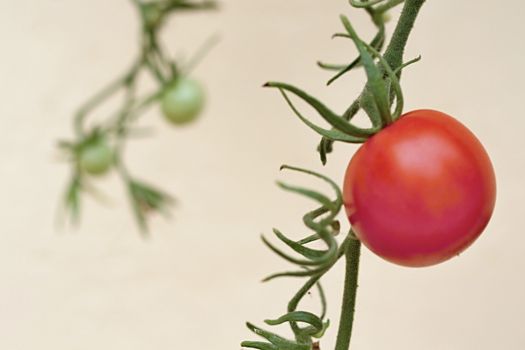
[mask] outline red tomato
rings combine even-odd
[[[346,212],[357,236],[367,247],[381,257],[394,263],[406,266],[419,267],[437,264],[457,255],[473,243],[489,222],[495,205],[496,187],[494,171],[489,157],[478,139],[462,124],[446,114],[431,110],[418,110],[410,112],[366,141],[353,157],[349,164],[345,175],[343,194]]]

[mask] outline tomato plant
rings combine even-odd
[[[403,114],[404,98],[400,80],[405,68],[421,58],[403,61],[404,49],[419,12],[426,0],[349,0],[353,8],[363,8],[369,15],[378,32],[369,43],[360,39],[347,16],[340,16],[345,31],[334,34],[336,38],[350,39],[358,51],[358,57],[348,63],[338,64],[319,62],[320,68],[336,72],[328,82],[328,86],[355,68],[363,67],[368,79],[362,91],[343,113],[337,113],[318,99],[294,85],[272,81],[263,86],[279,89],[291,109],[302,122],[322,136],[317,150],[324,165],[336,142],[362,144],[347,166],[342,191],[337,183],[316,172],[288,166],[282,167],[312,175],[329,183],[336,194],[333,198],[312,189],[278,183],[283,190],[303,195],[319,205],[302,217],[304,225],[314,233],[295,239],[274,228],[275,237],[293,252],[288,253],[263,236],[264,245],[298,268],[269,275],[264,281],[284,277],[305,278],[304,283],[288,302],[287,313],[265,321],[268,326],[289,324],[295,339],[288,339],[247,322],[248,329],[267,341],[244,341],[241,346],[263,350],[311,350],[320,348],[319,341],[330,325],[326,307],[327,301],[320,281],[343,256],[346,264],[340,321],[334,350],[349,350],[352,333],[362,244],[386,260],[406,266],[427,266],[442,262],[462,252],[478,237],[488,223],[494,209],[496,193],[495,177],[491,162],[482,145],[471,132],[458,121],[438,111],[419,110]],[[385,21],[388,17],[387,11],[403,2],[404,4],[390,41],[387,46]],[[327,128],[312,121],[297,108],[290,95],[301,100],[311,107],[331,127]],[[321,311],[317,313],[299,309],[301,300],[315,288],[320,299]],[[337,220],[338,214],[345,207],[350,225],[346,235],[338,239],[343,224]],[[370,127],[359,127],[352,119],[362,110],[369,117]],[[322,243],[322,249],[308,245],[313,242]]]
[[[113,164],[114,159],[112,150],[105,140],[99,138],[89,142],[82,146],[79,153],[79,158],[78,160],[80,168],[87,173],[93,175],[101,175],[107,172]]]
[[[343,193],[345,208],[357,236],[367,247],[380,256],[395,263],[408,266],[425,266],[439,263],[459,254],[477,238],[488,223],[494,208],[496,191],[495,178],[491,162],[482,145],[470,131],[455,119],[438,111],[428,110],[418,110],[406,114],[365,142],[352,158],[345,175]]]
[[[185,77],[180,77],[164,92],[161,101],[161,105],[163,113],[167,120],[176,125],[183,125],[192,122],[200,113],[204,107],[205,97],[204,91],[201,85],[195,80]]]
[[[216,3],[212,0],[158,0],[154,1],[138,0],[130,0],[140,16],[140,49],[137,57],[126,71],[89,99],[79,108],[73,120],[75,139],[71,141],[62,141],[58,144],[66,153],[73,169],[72,176],[65,192],[64,208],[69,211],[74,222],[78,221],[81,194],[94,188],[86,185],[86,180],[83,175],[100,175],[106,173],[112,165],[126,187],[131,203],[131,207],[142,232],[147,232],[147,215],[154,212],[167,213],[167,208],[172,202],[171,196],[163,191],[136,178],[127,168],[124,161],[124,153],[126,142],[140,132],[135,123],[138,118],[144,115],[146,110],[153,105],[160,104],[165,115],[173,124],[181,125],[195,119],[204,106],[204,94],[200,85],[187,76],[191,70],[215,41],[207,41],[192,58],[183,64],[176,62],[165,50],[159,39],[160,29],[169,15],[190,10],[207,10],[216,8]],[[103,121],[91,126],[86,126],[86,119],[102,104],[118,94],[124,97],[118,108],[105,117]],[[143,95],[138,90],[141,77],[144,73],[149,74],[155,81],[157,85],[153,91]],[[108,142],[114,147],[109,148]]]

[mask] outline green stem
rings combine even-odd
[[[395,29],[390,42],[384,54],[384,58],[393,70],[402,65],[404,51],[407,41],[420,9],[426,0],[406,0],[406,1],[401,14],[397,25]]]
[[[129,73],[126,73],[124,76],[120,77],[116,80],[103,89],[91,98],[79,109],[75,116],[74,123],[74,128],[76,133],[78,137],[84,136],[84,121],[89,112],[90,112],[101,103],[118,91],[125,83],[126,79],[128,79]]]
[[[124,74],[101,90],[86,102],[84,104],[78,111],[75,116],[74,123],[74,129],[78,137],[82,138],[85,134],[84,127],[85,117],[102,103],[115,94],[119,90],[126,87],[129,82],[135,79],[143,64],[143,60],[141,59],[133,64],[129,70]]]
[[[341,316],[335,350],[345,350],[349,349],[353,323],[358,282],[358,276],[361,242],[356,239],[351,239],[346,247],[345,256],[346,261],[345,282],[341,312]]]

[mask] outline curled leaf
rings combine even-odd
[[[301,168],[284,165],[280,168],[297,171],[320,179],[328,183],[335,192],[335,199],[331,199],[327,196],[317,191],[301,187],[278,183],[281,188],[313,200],[322,206],[307,213],[303,218],[304,225],[316,233],[297,241],[291,239],[278,230],[274,229],[275,236],[298,256],[291,255],[278,248],[263,237],[263,242],[275,253],[289,262],[300,266],[298,270],[281,272],[270,275],[263,281],[267,281],[281,277],[308,278],[301,288],[297,291],[288,304],[288,313],[276,319],[264,321],[269,325],[289,324],[295,336],[295,341],[291,341],[257,327],[249,323],[248,327],[257,334],[267,339],[268,342],[249,341],[243,342],[241,346],[265,350],[270,349],[275,350],[290,349],[295,350],[312,348],[314,338],[322,337],[330,322],[324,320],[326,312],[326,298],[320,282],[321,277],[328,271],[343,254],[345,243],[340,247],[334,237],[339,230],[339,223],[335,218],[342,208],[342,194],[337,184],[327,177],[318,173]],[[314,287],[318,288],[321,305],[321,314],[317,315],[309,311],[297,310],[299,303],[308,292]],[[326,249],[313,249],[305,245],[316,240],[321,240],[326,245]]]

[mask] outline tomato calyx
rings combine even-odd
[[[359,53],[358,57],[327,83],[329,84],[344,74],[358,66],[363,66],[367,76],[367,83],[362,93],[348,108],[343,114],[337,114],[319,100],[293,85],[279,82],[268,82],[263,86],[278,88],[288,104],[299,119],[309,127],[322,136],[322,140],[318,147],[322,162],[326,164],[326,155],[332,151],[332,146],[335,141],[350,143],[363,143],[372,136],[397,120],[402,114],[404,101],[399,79],[402,69],[420,60],[421,56],[396,67],[391,67],[387,61],[380,52],[385,40],[384,23],[377,18],[382,18],[383,12],[372,12],[371,16],[379,31],[371,42],[367,43],[360,39],[347,17],[341,15],[341,21],[346,31],[345,33],[338,33],[333,36],[351,39]],[[331,129],[322,128],[302,115],[289,98],[288,93],[293,94],[311,107],[330,125]],[[365,111],[372,125],[367,128],[359,127],[351,122],[360,110]],[[333,65],[318,63],[323,68],[332,69]],[[394,109],[390,107],[395,104]]]

